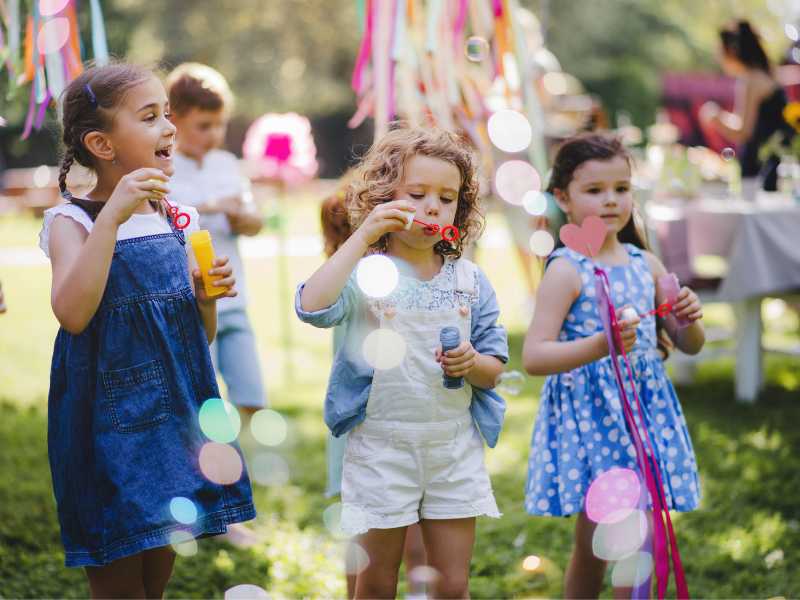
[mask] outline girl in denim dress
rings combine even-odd
[[[66,149],[59,180],[62,194],[70,201],[47,212],[39,243],[52,261],[52,306],[60,325],[53,352],[48,415],[48,450],[67,567],[85,567],[92,597],[162,597],[175,560],[169,544],[177,540],[225,533],[227,525],[255,517],[249,479],[242,465],[223,472],[214,454],[242,463],[239,446],[209,443],[199,427],[198,413],[203,401],[219,396],[208,348],[216,329],[216,302],[205,295],[199,271],[188,263],[184,236],[156,199],[167,194],[175,129],[168,119],[168,103],[163,86],[151,72],[130,65],[116,64],[88,69],[69,85],[63,96],[63,138]],[[97,173],[97,183],[86,199],[73,198],[66,188],[66,174],[74,160]],[[218,258],[210,272],[221,276],[217,284],[228,288],[224,296],[235,296],[233,273],[225,258]],[[196,230],[198,214],[181,206]]]

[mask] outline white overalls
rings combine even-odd
[[[410,525],[422,519],[452,519],[484,515],[500,517],[484,462],[483,441],[469,413],[472,389],[467,381],[461,389],[446,389],[442,382],[443,370],[435,358],[441,328],[456,325],[463,341],[471,337],[471,305],[478,297],[476,266],[464,259],[446,261],[440,273],[429,282],[407,279],[405,283],[428,293],[436,305],[430,310],[404,309],[402,297],[396,307],[393,294],[386,300],[370,301],[370,307],[381,328],[391,329],[403,336],[407,352],[400,366],[385,370],[375,369],[366,410],[366,420],[350,432],[345,452],[342,485],[342,530],[352,536],[374,528],[392,528]]]

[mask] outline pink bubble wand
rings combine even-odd
[[[640,431],[634,416],[633,405],[627,395],[618,357],[622,357],[634,396],[636,409],[640,417],[640,422],[644,425],[644,418],[635,380],[629,359],[622,343],[615,307],[610,295],[610,287],[607,273],[595,264],[594,268],[596,296],[600,317],[604,327],[616,381],[619,391],[627,429],[636,449],[637,463],[653,504],[653,518],[654,530],[652,536],[658,599],[662,600],[665,596],[670,576],[670,557],[674,573],[677,596],[680,600],[689,599],[689,593],[673,527],[665,501],[664,484],[650,437],[644,426]],[[580,227],[569,223],[560,229],[560,238],[567,247],[592,259],[603,243],[607,230],[604,222],[599,217],[591,216],[586,218]],[[633,590],[633,598],[649,598],[650,578]]]

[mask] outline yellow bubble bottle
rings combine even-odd
[[[228,287],[219,287],[214,285],[214,281],[221,279],[220,275],[211,276],[208,273],[213,266],[215,255],[210,232],[207,230],[200,230],[190,234],[189,239],[195,255],[202,278],[206,295],[210,298],[222,295],[227,291]]]

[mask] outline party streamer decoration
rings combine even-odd
[[[82,55],[77,14],[77,0],[35,0],[30,3],[30,10],[28,14],[21,13],[19,0],[0,0],[0,69],[8,72],[9,90],[11,94],[30,84],[30,95],[27,115],[25,119],[22,139],[28,138],[32,130],[40,130],[47,110],[61,94],[67,85],[83,71],[84,56]],[[90,0],[92,45],[93,55],[98,64],[106,64],[109,58],[104,23],[99,0]]]

